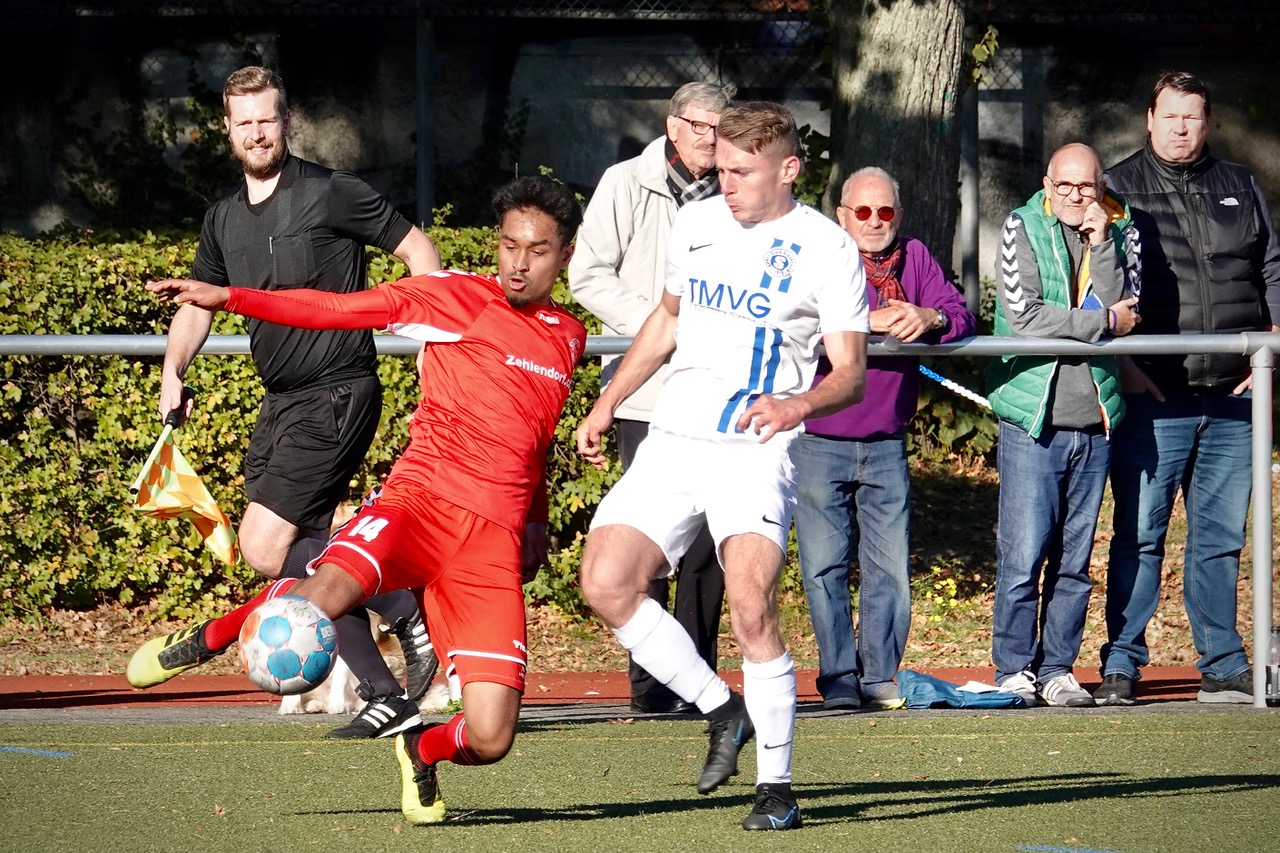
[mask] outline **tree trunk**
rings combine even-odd
[[[823,204],[829,214],[839,202],[843,181],[854,171],[869,164],[882,167],[900,181],[905,232],[920,238],[945,267],[949,267],[958,205],[959,132],[957,118],[963,82],[961,78],[965,46],[963,3],[958,0],[828,0],[833,38],[833,84],[831,130],[832,173]]]

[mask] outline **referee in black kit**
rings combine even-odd
[[[231,73],[223,87],[224,119],[232,152],[243,168],[244,182],[206,211],[191,277],[212,284],[275,290],[310,288],[343,294],[367,288],[366,244],[376,246],[404,261],[414,276],[439,270],[440,258],[431,241],[356,175],[323,167],[291,155],[287,143],[291,118],[281,77],[263,67],[246,67]],[[305,567],[324,547],[334,512],[375,436],[381,413],[381,386],[376,374],[376,351],[370,331],[311,331],[250,320],[251,353],[266,390],[247,454],[245,480],[249,501],[238,530],[241,553],[252,568],[268,578],[305,576]],[[352,723],[330,733],[331,737],[379,737],[393,734],[417,720],[415,673],[412,665],[407,698],[379,655],[364,615],[338,622],[342,656],[361,682],[358,692],[369,702]],[[213,313],[184,304],[171,321],[158,410],[163,418],[176,409],[189,416],[193,403],[183,399],[183,376],[210,333]],[[226,638],[206,638],[201,625],[189,637],[162,652],[158,661],[131,661],[129,676],[136,686],[150,686],[213,656]],[[430,653],[411,592],[403,591],[370,604],[392,624],[412,664],[414,638]]]

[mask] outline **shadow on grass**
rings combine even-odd
[[[795,787],[805,823],[810,826],[872,820],[878,821],[903,820],[965,812],[1125,798],[1129,799],[1210,794],[1231,794],[1280,788],[1280,774],[1139,777],[1117,774],[1070,774],[1034,777],[961,780],[945,782],[902,782],[799,785]],[[446,822],[451,825],[487,826],[636,817],[741,807],[745,810],[750,804],[749,789],[740,794],[677,798],[629,802],[588,803],[576,806],[470,810],[450,814]],[[377,809],[357,811],[299,811],[297,815],[334,814],[392,814],[397,809]],[[862,814],[873,807],[877,811],[873,817]]]
[[[874,820],[898,820],[965,812],[1125,798],[1132,799],[1209,794],[1229,794],[1280,788],[1280,774],[1134,776],[1122,774],[1069,774],[981,780],[960,780],[948,782],[919,782],[800,786],[798,790],[806,822],[816,824],[865,819],[850,811],[850,798],[860,806],[878,808]]]

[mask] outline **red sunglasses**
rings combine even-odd
[[[842,206],[851,211],[858,221],[868,221],[874,208],[865,205],[852,208],[842,205]],[[878,217],[882,222],[891,222],[894,218],[896,214],[896,208],[888,206],[884,206],[874,209]]]

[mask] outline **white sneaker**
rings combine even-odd
[[[1004,692],[1014,693],[1023,699],[1028,708],[1037,707],[1036,690],[1036,675],[1028,670],[1005,677],[998,685],[999,689]]]
[[[1039,686],[1039,695],[1047,705],[1063,707],[1091,707],[1096,705],[1093,696],[1082,688],[1072,673],[1068,672],[1052,677]]]

